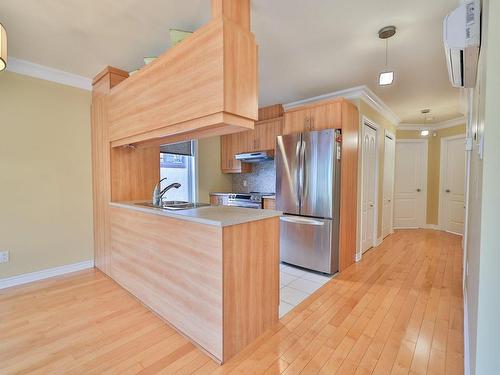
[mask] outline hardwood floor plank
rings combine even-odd
[[[385,239],[381,245],[365,253],[362,261],[353,265],[327,283],[224,365],[220,366],[98,270],[87,270],[0,291],[0,374],[48,373],[53,374],[282,374],[340,374],[344,375],[427,374],[463,374],[463,314],[461,237],[432,230],[400,230]]]

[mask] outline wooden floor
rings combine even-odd
[[[186,339],[162,322],[112,281],[96,270],[86,271],[0,291],[0,374],[38,373],[43,374],[227,374],[317,374],[463,374],[462,255],[460,237],[432,230],[403,230],[387,238],[382,245],[365,253],[362,262],[354,265],[328,283],[286,316],[277,325],[220,368]]]

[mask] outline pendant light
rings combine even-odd
[[[429,135],[429,131],[427,127],[427,116],[429,115],[430,111],[430,109],[422,109],[421,112],[424,118],[424,129],[422,129],[420,133],[421,135],[421,136],[425,137]]]
[[[378,35],[380,39],[384,39],[386,41],[385,62],[385,67],[383,71],[379,73],[379,85],[381,86],[392,85],[394,78],[394,71],[388,69],[388,39],[395,35],[396,31],[395,26],[387,26],[379,30]]]
[[[1,23],[0,25],[0,71],[2,71],[6,68],[7,62],[7,35],[5,29]]]

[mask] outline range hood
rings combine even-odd
[[[274,159],[274,152],[273,150],[269,150],[267,151],[263,151],[244,153],[240,153],[235,155],[235,159],[243,162],[250,163],[256,163]]]

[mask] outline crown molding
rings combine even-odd
[[[399,130],[438,130],[447,128],[452,127],[458,125],[466,124],[466,118],[463,116],[445,121],[439,123],[429,124],[403,123],[402,123],[396,128]]]
[[[357,99],[363,100],[367,104],[397,126],[400,122],[399,117],[371,90],[366,85],[362,85],[351,88],[308,98],[288,103],[283,105],[285,111],[289,110],[295,107],[330,99],[343,98],[350,100]]]
[[[69,86],[91,91],[92,87],[92,80],[86,77],[67,72],[42,65],[19,59],[9,56],[7,66],[7,71],[45,80]]]

